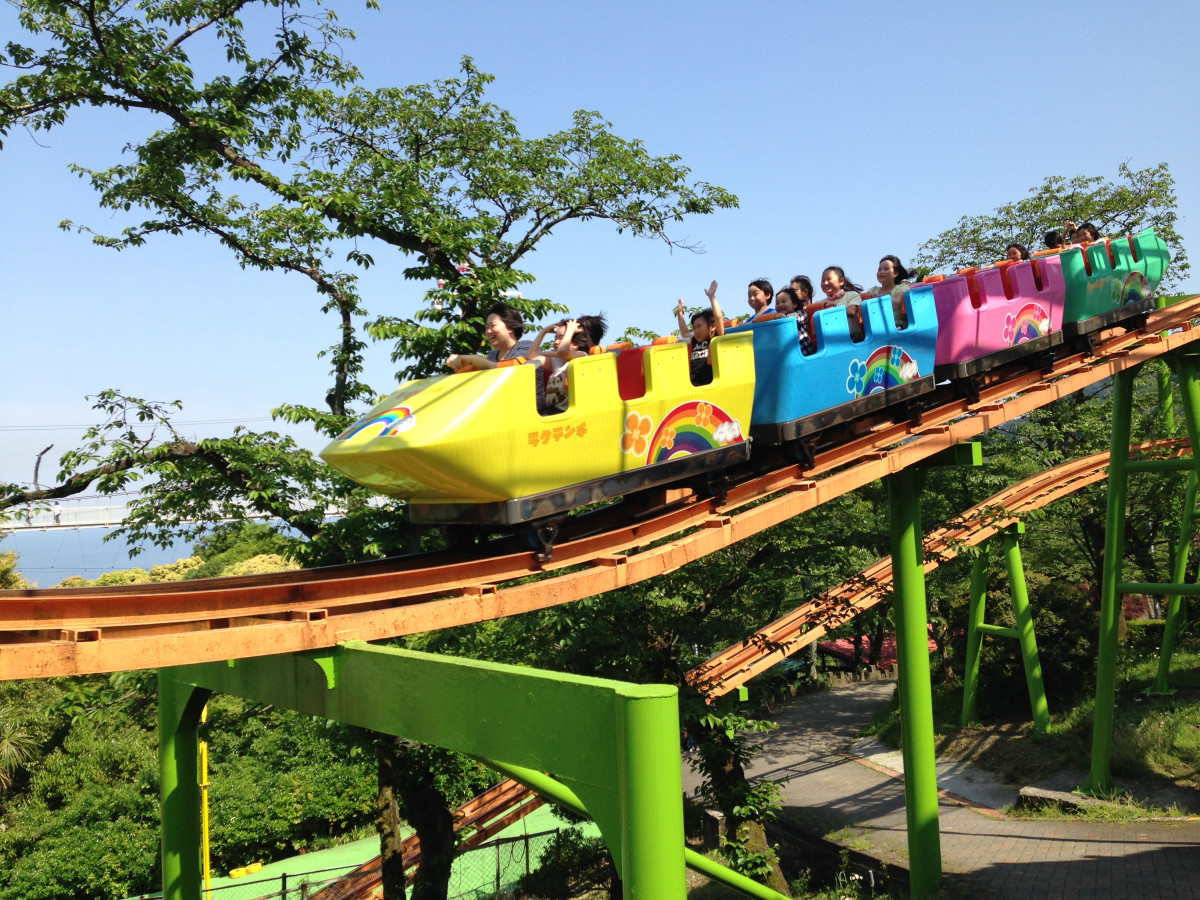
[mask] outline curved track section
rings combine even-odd
[[[1157,310],[1143,330],[1105,334],[1093,356],[1062,350],[1051,372],[1018,374],[982,389],[978,402],[955,398],[949,388],[940,389],[919,425],[877,422],[818,455],[808,470],[780,461],[772,471],[743,475],[722,500],[659,496],[664,505],[632,523],[625,505],[615,505],[594,519],[572,521],[552,563],[539,564],[530,552],[470,560],[452,556],[382,562],[262,576],[100,589],[54,589],[0,592],[0,679],[43,677],[148,668],[317,649],[348,640],[376,640],[514,615],[580,599],[666,573],[977,435],[1125,369],[1200,339],[1191,322],[1200,312],[1200,296]],[[518,583],[530,575],[542,575],[538,581]]]
[[[893,581],[890,556],[863,570],[855,577],[823,593],[751,635],[741,644],[728,648],[688,674],[688,681],[701,687],[711,699],[727,694],[888,596]],[[1109,453],[1099,453],[1073,461],[1009,487],[968,510],[951,523],[928,534],[924,541],[925,569],[926,574],[966,549],[981,544],[1030,512],[1107,478]],[[1187,439],[1174,439],[1137,445],[1133,455],[1151,453],[1163,457],[1179,457],[1191,449]]]

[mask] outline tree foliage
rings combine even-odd
[[[18,555],[13,551],[0,550],[0,590],[27,588],[31,586],[18,570]]]
[[[1175,228],[1178,217],[1174,181],[1166,162],[1139,170],[1121,162],[1114,181],[1101,176],[1049,176],[1026,197],[997,207],[993,213],[961,217],[957,225],[926,241],[919,249],[914,265],[942,271],[985,265],[1004,258],[1006,245],[1018,241],[1033,250],[1043,248],[1043,234],[1052,229],[1061,229],[1065,220],[1077,222],[1092,221],[1104,235],[1126,235],[1152,226],[1170,248],[1171,262],[1163,281],[1163,290],[1180,283],[1191,269],[1182,240]]]
[[[205,0],[184,7],[160,0],[132,7],[112,0],[80,7],[43,0],[19,0],[20,22],[43,43],[42,48],[9,42],[0,63],[21,73],[0,92],[0,136],[19,125],[37,131],[60,127],[79,106],[146,110],[161,128],[129,149],[131,161],[104,170],[76,169],[98,190],[101,206],[118,211],[144,210],[150,217],[98,242],[117,248],[137,246],[154,234],[205,233],[218,237],[244,265],[295,272],[309,278],[340,320],[341,340],[332,348],[336,383],[328,402],[335,418],[370,391],[357,380],[362,356],[353,320],[363,314],[354,273],[331,268],[339,255],[354,267],[374,263],[367,239],[415,258],[405,277],[443,283],[430,299],[447,301],[408,317],[382,316],[371,326],[374,337],[397,341],[395,354],[410,375],[435,372],[448,352],[479,350],[482,332],[481,312],[505,292],[532,278],[516,265],[559,225],[570,220],[607,219],[620,230],[686,247],[666,230],[687,215],[736,205],[732,194],[703,182],[689,183],[689,172],[675,156],[653,157],[640,142],[619,138],[597,112],[578,111],[569,128],[540,138],[523,138],[512,115],[484,99],[489,77],[464,58],[461,76],[406,88],[355,88],[359,73],[338,51],[354,34],[336,24],[335,14],[292,0],[242,0],[232,5]],[[265,8],[278,14],[269,51],[255,54],[264,35],[248,32],[244,22]],[[227,70],[205,82],[191,57],[216,51],[225,55]],[[309,420],[334,433],[341,425],[308,407],[286,407],[288,418]],[[547,300],[516,301],[534,320],[555,307]]]
[[[152,891],[159,887],[159,817],[155,674],[131,671],[106,677],[0,682],[0,900],[126,897]],[[205,733],[210,743],[213,861],[218,871],[255,859],[269,861],[362,833],[370,825],[375,781],[374,761],[357,730],[285,710],[262,708],[234,697],[213,697]]]

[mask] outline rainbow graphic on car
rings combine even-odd
[[[391,437],[410,429],[416,425],[416,419],[410,407],[400,405],[388,409],[371,417],[359,421],[337,437],[336,441],[344,441],[362,433],[372,426],[380,426],[377,437]]]
[[[1037,302],[1023,305],[1017,313],[1006,315],[1003,338],[1011,347],[1051,333],[1050,312]]]
[[[1144,275],[1140,272],[1134,271],[1128,275],[1119,289],[1118,295],[1115,299],[1116,306],[1122,306],[1152,297],[1153,293]]]
[[[731,417],[721,407],[705,401],[691,401],[675,407],[665,416],[655,429],[651,418],[634,411],[627,415],[621,441],[622,453],[645,457],[646,464],[655,464],[741,442],[745,439],[739,421]]]
[[[919,377],[918,365],[900,345],[882,345],[872,352],[865,362],[857,359],[851,360],[846,383],[846,391],[856,399],[906,383]]]

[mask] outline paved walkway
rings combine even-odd
[[[1194,898],[1200,896],[1200,821],[1110,823],[1013,819],[1001,815],[994,810],[1015,801],[1018,786],[1004,784],[985,773],[960,764],[939,761],[939,787],[982,806],[977,810],[945,798],[940,805],[940,828],[945,897],[950,898]],[[908,866],[903,781],[894,772],[900,768],[899,755],[871,741],[856,743],[857,735],[895,688],[894,681],[860,683],[801,698],[775,710],[780,730],[770,736],[748,775],[788,781],[782,786],[785,817],[820,835],[836,832],[836,841],[891,865]],[[694,790],[699,779],[685,767],[684,790]],[[860,761],[842,755],[852,751],[866,758]]]

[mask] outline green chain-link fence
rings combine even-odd
[[[538,833],[494,840],[464,852],[455,859],[447,893],[449,900],[493,900],[510,897],[519,878],[535,868],[549,840],[557,833],[557,829]],[[372,880],[379,875],[378,865],[357,872],[355,865],[302,873],[282,875],[264,879],[248,879],[214,888],[204,894],[205,900],[307,900],[324,887],[352,873],[356,879]],[[142,900],[156,900],[161,894],[143,895]]]

